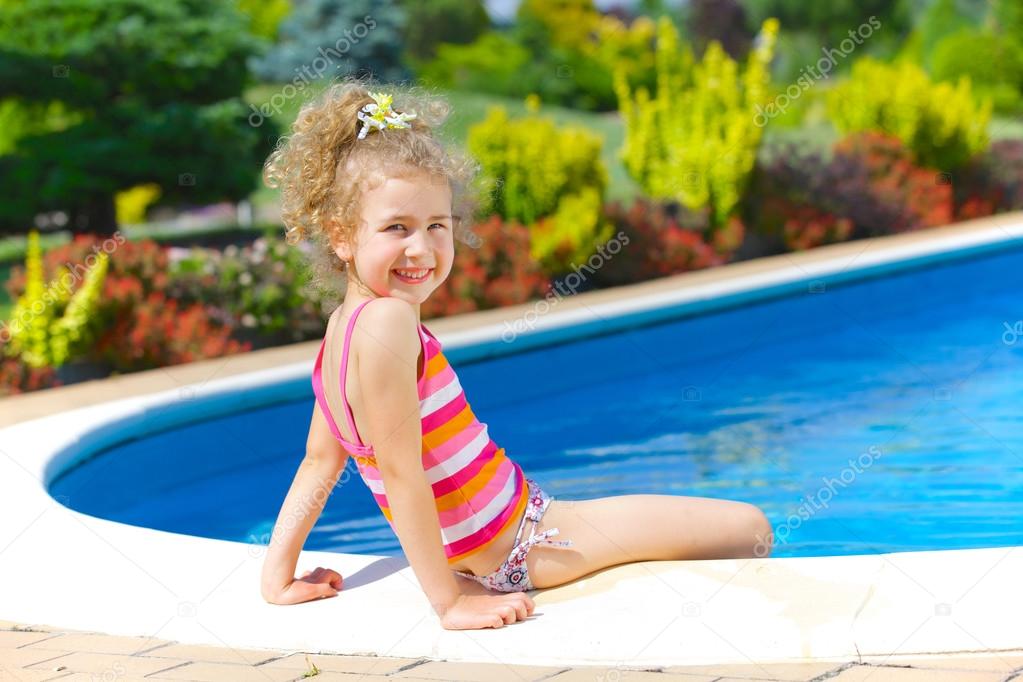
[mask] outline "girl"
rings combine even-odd
[[[262,595],[269,603],[290,604],[336,595],[343,583],[339,573],[322,567],[294,578],[298,555],[329,494],[351,456],[391,526],[421,586],[446,629],[497,628],[527,618],[534,606],[528,590],[560,585],[603,568],[627,562],[765,556],[770,552],[771,527],[763,513],[751,504],[707,498],[664,495],[627,495],[579,501],[554,500],[491,439],[486,426],[475,417],[439,342],[420,321],[420,306],[448,277],[454,256],[454,239],[477,165],[442,148],[432,133],[448,113],[445,104],[407,94],[400,107],[388,96],[369,92],[361,81],[349,80],[334,85],[300,111],[291,133],[268,159],[264,174],[268,185],[282,187],[282,217],[292,244],[306,237],[315,243],[313,255],[322,285],[342,280],[346,286],[342,304],[332,312],[311,376],[316,397],[304,457],[278,516],[262,572]]]

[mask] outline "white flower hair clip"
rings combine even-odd
[[[372,129],[383,130],[387,128],[410,128],[408,121],[416,118],[416,113],[398,113],[391,108],[392,96],[387,94],[369,92],[370,95],[376,102],[365,105],[357,114],[359,120],[364,123],[358,134],[358,139],[364,139]]]

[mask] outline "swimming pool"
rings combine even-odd
[[[805,556],[1022,545],[1023,442],[1018,406],[1023,395],[1023,289],[1023,249],[1016,247],[844,284],[811,280],[796,293],[652,325],[475,362],[459,361],[460,352],[449,352],[476,415],[489,425],[492,438],[555,496],[570,499],[634,493],[696,495],[744,500],[762,506],[776,528],[775,556]],[[57,476],[49,485],[50,494],[78,511],[136,525],[219,539],[265,542],[302,454],[312,400],[311,387],[304,398],[184,425],[109,448]],[[305,548],[368,554],[400,554],[400,546],[351,465],[309,538]]]

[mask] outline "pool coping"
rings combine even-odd
[[[140,434],[209,413],[207,402],[231,394],[234,408],[308,394],[308,376],[318,342],[304,343],[5,398],[0,438],[0,498],[6,501],[0,540],[0,616],[19,622],[58,623],[65,627],[130,636],[158,636],[192,644],[542,665],[685,665],[806,660],[847,660],[851,657],[1020,649],[1023,642],[1023,596],[1011,580],[1020,573],[1022,554],[1017,547],[851,556],[680,562],[647,562],[608,569],[562,587],[536,592],[537,613],[526,623],[494,631],[451,632],[442,629],[403,559],[304,551],[298,567],[330,565],[346,575],[346,589],[335,599],[289,607],[266,605],[258,597],[260,546],[199,538],[134,527],[77,513],[51,499],[43,486],[60,469],[130,431]],[[821,294],[867,267],[875,274],[948,257],[961,258],[1023,238],[1023,214],[1018,212],[925,231],[829,246],[548,301],[551,312],[541,315],[537,303],[462,315],[429,323],[454,361],[566,340],[573,329],[589,334],[597,323],[603,331],[651,322],[657,314],[696,314],[717,302],[736,306],[756,295],[780,295],[803,288]],[[525,321],[531,310],[537,315],[530,329],[509,345],[500,339],[517,320]],[[115,429],[97,428],[115,419],[126,419]]]

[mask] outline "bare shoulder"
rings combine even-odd
[[[352,343],[360,357],[361,365],[381,368],[410,365],[414,373],[420,349],[420,342],[417,329],[418,325],[417,315],[411,304],[398,298],[388,297],[381,297],[366,305],[357,317],[352,336]]]

